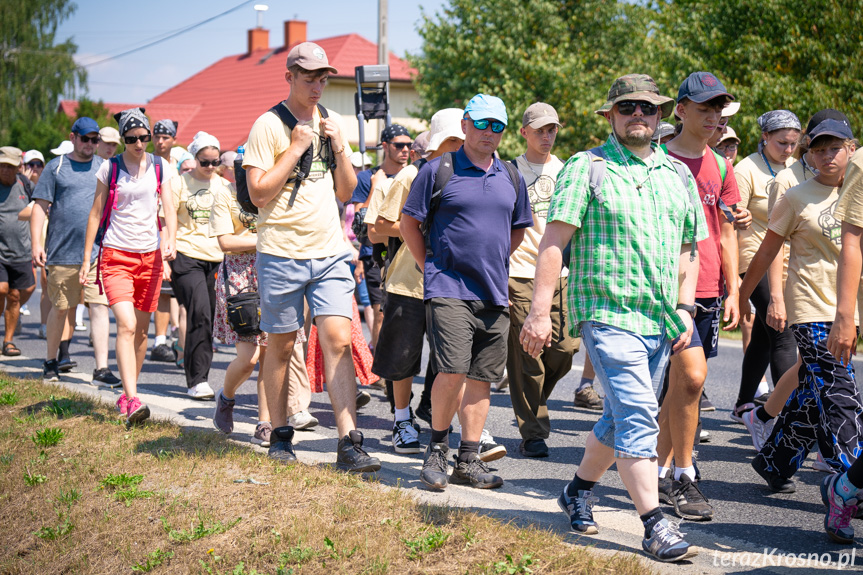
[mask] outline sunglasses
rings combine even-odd
[[[99,135],[90,137],[90,136],[79,135],[78,137],[80,141],[86,144],[89,143],[97,143],[100,139]]]
[[[132,145],[139,141],[142,143],[146,143],[151,142],[152,136],[150,133],[138,136],[124,136],[123,139],[126,145]]]
[[[413,142],[402,142],[398,143],[391,143],[390,145],[395,147],[399,150],[404,150],[402,149],[408,148],[413,145]]]
[[[36,160],[33,161],[29,162],[28,161],[27,166],[31,168],[40,168],[44,167],[44,166],[43,162]]]
[[[617,104],[619,113],[626,116],[630,116],[635,113],[636,107],[640,106],[643,116],[652,116],[656,114],[658,110],[658,105],[640,101],[623,101],[618,103]]]
[[[197,160],[199,166],[206,168],[209,167],[216,167],[220,164],[220,160],[210,160],[212,161],[204,160]]]
[[[480,120],[472,120],[473,125],[476,129],[481,130],[486,130],[490,126],[493,133],[501,133],[505,129],[506,125],[502,122],[494,120],[482,119]]]

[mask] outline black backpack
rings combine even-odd
[[[237,201],[245,212],[258,214],[258,207],[251,202],[246,177],[246,172],[242,165],[242,157],[238,156],[234,162],[237,197]],[[289,206],[293,205],[300,186],[309,174],[313,158],[313,145],[310,145],[299,160],[292,174],[287,180],[285,185],[294,181],[294,185],[289,202]],[[287,107],[283,101],[269,109],[269,112],[276,114],[291,131],[297,125],[297,120]],[[322,156],[326,158],[330,170],[334,172],[336,165],[329,138],[324,138],[322,142]],[[328,117],[327,110],[319,103],[317,107],[322,119]]]

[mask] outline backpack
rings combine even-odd
[[[433,219],[435,214],[440,207],[443,190],[454,173],[453,160],[453,152],[447,152],[442,155],[436,174],[428,211],[425,218],[420,227],[425,243],[427,257],[433,257],[433,251],[431,247],[430,232]],[[510,162],[502,162],[508,174],[515,191],[517,197],[519,189],[519,181],[520,175],[516,167]]]
[[[354,217],[351,224],[351,228],[358,242],[363,243],[368,239],[368,227],[364,221],[368,206],[370,204],[374,190],[370,186],[366,200],[356,209]],[[370,178],[380,170],[382,166],[376,166],[370,169]]]
[[[99,224],[94,242],[99,248],[96,284],[99,288],[99,294],[103,293],[100,271],[101,265],[102,246],[106,232],[110,224],[110,217],[117,204],[117,181],[121,169],[128,172],[121,153],[110,159],[108,194]],[[156,195],[160,197],[163,171],[161,158],[153,154],[147,153],[153,163],[157,182]],[[157,226],[161,232],[161,223],[157,213]]]
[[[243,156],[238,156],[234,162],[237,196],[237,200],[244,211],[251,213],[258,214],[258,207],[252,203],[249,193],[246,175],[246,170],[242,167]],[[312,143],[303,154],[285,184],[295,182],[289,201],[289,206],[293,205],[300,186],[309,174],[312,162],[314,145]],[[292,131],[298,122],[283,101],[270,108],[268,111],[275,114]],[[336,164],[330,149],[330,139],[325,137],[322,141],[322,153],[327,159],[329,169],[334,173]],[[317,104],[317,108],[323,120],[328,117],[328,112],[321,104]]]
[[[386,271],[394,259],[397,252],[403,244],[403,240],[396,236],[394,237],[389,237],[387,243],[376,243],[372,244],[373,252],[372,257],[383,273],[382,277],[386,278]],[[421,158],[412,164],[419,171],[427,162],[426,158]]]
[[[28,202],[32,200],[32,194],[34,189],[33,184],[27,177],[20,173],[16,175],[19,182],[20,182],[28,199]]]

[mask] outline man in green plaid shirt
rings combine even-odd
[[[585,453],[574,477],[557,499],[562,510],[568,515],[573,530],[581,534],[598,533],[592,513],[594,486],[614,462],[645,526],[643,550],[660,561],[678,561],[696,554],[673,524],[659,510],[656,447],[659,430],[656,393],[672,349],[684,349],[692,334],[698,259],[692,243],[707,237],[707,228],[694,180],[687,168],[650,143],[661,119],[670,115],[675,101],[660,95],[653,78],[635,73],[615,80],[606,103],[597,113],[607,118],[613,130],[605,144],[589,153],[579,153],[570,159],[559,174],[538,259],[533,303],[521,334],[521,343],[528,354],[536,355],[550,342],[551,324],[549,313],[554,285],[561,266],[563,248],[570,242],[569,325],[582,338],[605,394],[604,411],[588,438]],[[604,170],[604,177],[598,183],[595,174]],[[591,182],[600,185],[592,192]]]

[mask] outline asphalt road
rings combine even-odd
[[[863,565],[863,521],[854,521],[859,537],[853,547],[832,543],[823,530],[824,511],[817,486],[825,475],[812,469],[813,455],[796,475],[797,493],[773,495],[749,465],[754,452],[745,428],[728,418],[738,390],[742,353],[739,341],[721,340],[719,356],[710,360],[707,390],[718,410],[703,415],[704,425],[711,435],[710,442],[699,447],[698,461],[703,478],[702,489],[715,507],[715,519],[709,522],[681,522],[681,529],[702,551],[694,561],[678,566],[662,566],[661,572],[686,573],[764,572],[831,572],[852,561],[845,569],[860,570]],[[492,464],[506,481],[505,488],[491,492],[453,486],[442,493],[423,491],[418,480],[422,456],[400,456],[392,453],[390,437],[392,418],[382,390],[372,389],[372,402],[360,411],[359,427],[365,432],[367,449],[382,458],[384,469],[377,475],[382,482],[411,490],[421,501],[457,505],[567,534],[568,522],[554,500],[572,476],[583,453],[584,442],[597,414],[572,407],[573,392],[582,370],[583,352],[575,355],[572,372],[558,384],[549,401],[553,431],[548,443],[551,451],[549,459],[527,459],[518,455],[519,437],[507,393],[493,393],[487,427],[510,455]],[[567,536],[573,543],[603,550],[639,552],[642,527],[616,471],[612,468],[594,490],[601,500],[594,511],[601,533],[593,537]],[[168,364],[147,361],[138,385],[157,415],[168,416],[182,424],[209,427],[214,403],[188,401],[182,371]],[[314,394],[310,409],[322,424],[312,432],[297,432],[297,452],[302,462],[334,462],[335,429],[326,394]],[[38,291],[31,300],[32,315],[23,319],[23,333],[14,339],[26,357],[16,360],[3,359],[3,368],[13,373],[36,368],[44,354],[44,341],[37,338]],[[65,378],[70,386],[112,401],[120,392],[98,390],[85,383],[94,367],[86,332],[75,332],[71,353],[79,365],[74,375]],[[236,437],[247,441],[256,421],[255,384],[251,379],[238,391]],[[224,370],[233,357],[233,349],[221,345],[210,374],[210,383],[217,392],[222,386]],[[415,405],[423,385],[419,376],[414,382]],[[788,554],[812,554],[810,560],[792,558]],[[428,429],[424,429],[420,441],[428,443]],[[110,362],[116,374],[116,366],[112,350]],[[452,444],[457,445],[458,425]]]

